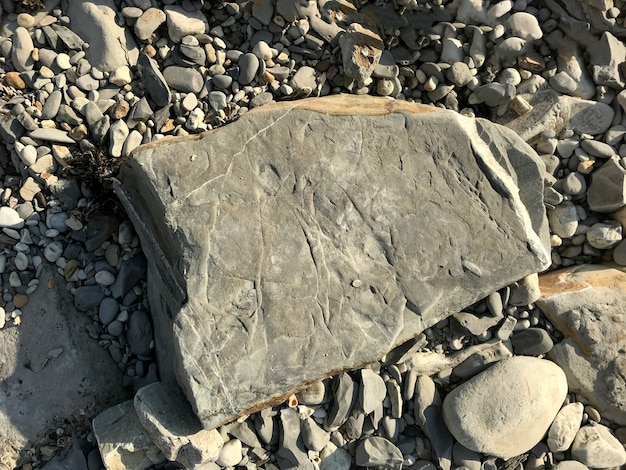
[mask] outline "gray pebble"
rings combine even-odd
[[[318,452],[322,450],[330,440],[330,433],[321,428],[313,419],[307,418],[301,422],[301,430],[303,442],[307,449]]]
[[[59,110],[62,100],[62,94],[60,90],[54,90],[49,96],[46,100],[42,110],[42,119],[53,119],[57,114]]]
[[[538,328],[529,328],[521,331],[514,332],[510,339],[515,355],[521,355],[536,356],[541,354],[545,354],[553,348],[553,342],[548,333],[544,329]]]
[[[76,308],[81,311],[87,311],[94,307],[98,307],[104,298],[104,294],[100,286],[83,286],[76,289],[74,295],[74,300]]]
[[[124,297],[137,283],[145,273],[147,268],[147,264],[146,260],[143,256],[139,255],[122,262],[118,275],[115,282],[111,287],[111,293],[114,298],[119,299]]]
[[[229,89],[233,81],[232,77],[228,75],[224,75],[220,74],[221,75],[216,75],[212,78],[212,82],[215,88],[219,89],[220,90],[225,90]]]
[[[250,108],[253,108],[261,106],[268,103],[272,102],[274,97],[273,97],[272,93],[268,92],[263,92],[253,97],[250,101]]]
[[[168,86],[171,88],[181,92],[188,92],[199,93],[204,84],[204,80],[201,74],[196,70],[188,67],[172,66],[164,68],[163,76]]]
[[[146,55],[142,53],[139,56],[137,67],[148,93],[157,106],[165,106],[171,101],[171,94],[170,89],[162,73],[161,73],[157,62]]]
[[[107,329],[108,333],[114,336],[120,336],[124,331],[124,324],[117,320],[113,320],[107,327]]]
[[[553,209],[548,210],[548,218],[551,230],[555,234],[562,238],[570,238],[575,234],[578,226],[578,214],[576,210],[576,206],[569,201],[565,201]]]
[[[572,172],[564,179],[563,184],[563,189],[566,193],[577,196],[585,193],[587,187],[585,177],[580,173],[576,172]]]
[[[570,75],[563,71],[557,73],[548,80],[553,89],[561,93],[568,94],[572,94],[577,90],[578,84]]]
[[[250,53],[244,53],[239,59],[238,63],[239,69],[239,73],[238,82],[243,85],[247,85],[252,82],[259,68],[259,60],[254,54]]]
[[[590,155],[600,158],[609,158],[616,153],[615,149],[606,143],[591,139],[586,139],[581,141],[581,145],[582,149],[586,151]]]
[[[506,23],[508,29],[511,35],[521,38],[527,41],[534,41],[542,38],[543,34],[537,18],[529,13],[523,12],[517,12],[509,17]]]
[[[217,111],[222,110],[227,107],[227,97],[223,92],[219,91],[210,91],[208,97],[208,102],[212,109]]]
[[[398,448],[390,441],[380,436],[371,436],[361,440],[356,447],[355,458],[356,465],[364,467],[374,467],[390,469],[397,468],[401,468],[404,459],[402,454]]]
[[[372,75],[377,78],[392,79],[398,77],[399,69],[392,54],[390,50],[384,50],[381,55],[379,62],[374,69]]]
[[[11,53],[11,59],[15,68],[18,72],[25,72],[33,69],[34,65],[34,61],[32,57],[34,46],[33,42],[27,29],[18,26],[13,36],[13,45]]]
[[[102,301],[99,306],[99,318],[101,322],[105,325],[107,325],[113,321],[117,316],[119,312],[120,308],[119,303],[114,299],[110,297],[105,297]]]

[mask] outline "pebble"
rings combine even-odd
[[[515,332],[511,337],[511,341],[514,353],[517,355],[537,356],[549,352],[553,347],[553,342],[548,333],[544,329],[538,328],[528,328],[524,330]]]
[[[557,91],[561,93],[568,94],[574,94],[578,87],[578,83],[567,73],[563,71],[557,73],[552,77],[550,77],[549,82],[552,88]]]
[[[21,77],[19,72],[12,71],[5,74],[4,80],[7,86],[9,86],[19,90],[25,89],[27,85]]]
[[[251,83],[256,75],[259,68],[259,60],[255,54],[251,53],[245,53],[238,59],[239,73],[238,82],[242,85],[247,85]]]
[[[124,331],[124,325],[121,321],[117,320],[115,320],[108,324],[107,329],[108,333],[114,336],[120,336]]]
[[[450,468],[450,464],[452,459],[452,449],[454,441],[444,422],[442,415],[442,401],[434,382],[429,376],[421,376],[417,378],[416,389],[414,399],[414,411],[416,422],[430,441],[434,452],[434,456],[441,468]]]
[[[578,225],[578,214],[575,205],[569,201],[565,201],[553,209],[548,209],[548,219],[552,233],[557,235],[562,238],[569,238],[575,235]]]
[[[243,453],[242,444],[240,440],[236,439],[232,439],[226,442],[225,442],[216,461],[217,464],[222,467],[233,467],[237,465],[241,461],[243,457]]]
[[[94,277],[97,284],[104,286],[108,286],[112,285],[115,281],[115,275],[108,271],[100,271],[96,273]]]
[[[13,298],[13,304],[14,304],[16,308],[20,309],[24,307],[28,304],[30,298],[26,295],[17,293]]]
[[[619,467],[626,464],[626,451],[621,443],[613,436],[608,428],[603,425],[598,424],[584,426],[579,429],[574,439],[571,449],[572,458],[591,468],[600,468]]]
[[[581,425],[583,417],[583,404],[576,402],[564,406],[558,413],[549,429],[547,442],[548,446],[552,452],[562,452],[568,450],[572,444],[577,433]]]
[[[587,466],[580,462],[573,460],[562,460],[554,465],[551,470],[589,470]]]
[[[310,450],[317,452],[321,451],[326,446],[330,439],[330,433],[321,428],[311,417],[301,421],[301,434],[304,445]]]
[[[387,391],[385,383],[381,376],[366,368],[361,370],[361,386],[359,389],[360,407],[364,414],[368,415],[376,409],[383,401],[387,393]]]
[[[170,89],[163,75],[160,70],[157,62],[149,57],[145,54],[140,54],[138,61],[138,69],[148,93],[157,106],[161,107],[167,105],[171,99],[171,94]]]
[[[374,467],[388,469],[401,468],[404,459],[402,454],[398,448],[390,441],[380,436],[373,436],[362,439],[358,444],[355,453],[355,464],[362,467]]]
[[[98,307],[105,296],[100,286],[83,286],[77,288],[74,294],[75,307],[81,311],[87,311],[94,307]]]
[[[581,141],[581,145],[582,149],[586,151],[589,155],[600,158],[609,158],[617,153],[614,148],[609,145],[603,142],[591,139],[586,139]]]
[[[352,467],[352,457],[348,451],[342,448],[339,448],[331,442],[332,443],[327,444],[320,453],[320,457],[319,470],[350,470]]]
[[[52,128],[38,128],[28,133],[32,139],[45,141],[48,142],[55,142],[69,144],[75,144],[76,142],[69,136],[67,131],[64,131],[60,129]]]
[[[326,393],[326,389],[324,381],[317,381],[302,391],[297,393],[296,395],[299,404],[306,405],[319,405],[324,401]]]
[[[175,43],[179,43],[185,36],[203,34],[208,30],[208,26],[206,18],[200,10],[189,11],[181,6],[175,5],[168,5],[163,8],[166,16],[168,34],[171,40]]]
[[[4,228],[21,229],[24,225],[24,220],[20,216],[17,211],[11,208],[4,206],[0,207],[0,228]]]
[[[127,125],[122,119],[116,121],[110,126],[109,135],[110,141],[109,148],[109,152],[112,157],[122,157],[122,152],[123,146],[129,134],[129,129]]]
[[[157,8],[149,8],[139,17],[135,23],[134,28],[135,34],[141,41],[148,42],[152,39],[152,35],[156,32],[160,25],[166,21],[166,14],[161,10]]]
[[[585,177],[581,173],[577,172],[572,172],[564,179],[563,184],[563,190],[567,193],[572,195],[577,196],[581,195],[585,193],[587,188]]]
[[[33,55],[34,45],[30,35],[27,29],[23,27],[17,27],[13,36],[13,45],[11,53],[11,58],[13,65],[18,72],[23,72],[32,70],[34,66],[34,62]]]
[[[600,249],[608,249],[613,247],[622,241],[622,229],[621,224],[617,223],[606,224],[604,223],[596,223],[589,228],[586,233],[586,237],[587,241],[592,247]]]
[[[61,242],[53,241],[46,246],[43,252],[44,257],[50,262],[54,263],[60,258],[63,253],[64,248]]]
[[[356,397],[357,389],[350,375],[345,372],[333,378],[333,395],[334,399],[326,420],[326,429],[334,430],[343,424],[348,417],[352,408]]]
[[[127,338],[132,352],[137,355],[146,356],[150,355],[150,347],[153,337],[153,331],[149,317],[143,310],[137,310],[129,317],[128,325]]]
[[[204,81],[201,74],[196,70],[191,68],[175,66],[169,66],[164,69],[163,74],[165,81],[170,88],[183,92],[192,93],[196,93],[200,92],[204,84]]]

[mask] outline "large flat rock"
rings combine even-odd
[[[142,239],[149,262],[149,288],[162,379],[177,379],[206,429],[282,400],[290,393],[317,379],[380,359],[390,349],[495,290],[550,265],[548,234],[542,198],[544,169],[533,150],[508,129],[432,107],[375,97],[334,96],[265,106],[244,115],[238,121],[194,139],[173,139],[140,147],[122,171],[118,191]]]
[[[569,389],[586,397],[600,412],[603,416],[621,425],[626,425],[626,358],[624,354],[626,347],[626,268],[614,266],[588,265],[573,267],[552,272],[540,277],[541,297],[537,302],[538,307],[546,314],[555,327],[565,335],[564,340],[554,346],[549,357],[562,367],[567,376]]]

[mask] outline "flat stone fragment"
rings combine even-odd
[[[125,470],[131,468],[137,470],[147,469],[165,460],[157,446],[150,440],[149,436],[142,426],[135,412],[133,400],[129,400],[106,410],[95,417],[92,422],[93,433],[98,445],[103,462],[107,470]]]
[[[542,197],[542,164],[532,149],[508,130],[479,119],[465,118],[455,113],[384,98],[343,95],[271,104],[245,114],[235,122],[198,138],[170,140],[139,147],[123,170],[117,191],[130,214],[149,259],[149,293],[155,329],[156,346],[162,377],[176,377],[206,429],[280,401],[315,380],[372,362],[446,316],[531,273],[542,271],[550,265],[549,239]],[[272,144],[287,135],[291,145],[279,148]]]
[[[446,425],[455,439],[470,450],[506,459],[519,455],[531,449],[542,439],[560,408],[568,392],[565,375],[559,367],[550,361],[530,357],[518,356],[501,360],[485,371],[459,386],[447,395],[443,403],[443,417]]]
[[[541,297],[536,303],[554,326],[565,335],[565,339],[554,346],[548,356],[565,371],[570,391],[583,395],[601,414],[621,425],[626,425],[626,359],[623,353],[626,347],[626,317],[624,313],[626,304],[626,271],[622,268],[594,265],[585,265],[552,272],[540,277]]]
[[[517,95],[526,99],[532,107],[531,111],[521,116],[510,113],[502,117],[498,122],[505,125],[516,132],[523,140],[530,142],[537,140],[544,131],[553,130],[557,135],[566,127],[573,130],[579,134],[585,133],[595,135],[605,132],[611,125],[615,114],[612,108],[605,103],[581,99],[569,96],[563,96],[548,87],[532,94],[525,94]]]
[[[201,424],[193,412],[183,393],[177,385],[156,382],[138,390],[134,398],[134,407],[141,424],[151,439],[161,451],[166,458],[171,461],[176,460],[188,468],[217,459],[224,443],[220,434],[215,430],[208,431],[203,429]]]
[[[113,71],[122,66],[127,65],[136,65],[139,52],[130,28],[124,28],[116,24],[117,8],[112,0],[100,0],[96,1],[88,0],[79,2],[67,2],[67,14],[71,20],[71,29],[90,45],[86,52],[86,58],[92,66],[104,71]]]
[[[571,448],[572,457],[591,468],[601,468],[622,467],[626,462],[626,451],[623,445],[610,431],[605,425],[584,425],[577,433]]]

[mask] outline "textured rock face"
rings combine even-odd
[[[266,106],[198,139],[176,140],[140,147],[123,171],[118,192],[136,226],[149,258],[149,290],[162,375],[169,380],[175,375],[206,429],[284,398],[292,391],[324,376],[371,362],[432,324],[501,287],[549,265],[548,231],[542,201],[542,165],[532,150],[511,132],[485,121],[468,119],[454,113],[381,98],[335,96]]]
[[[626,348],[626,317],[624,313],[626,304],[626,274],[625,270],[606,266],[588,265],[553,272],[540,277],[542,296],[537,305],[548,317],[555,327],[567,337],[550,351],[550,357],[564,369],[570,390],[583,395],[605,416],[622,425],[626,425],[626,359],[623,352]]]

